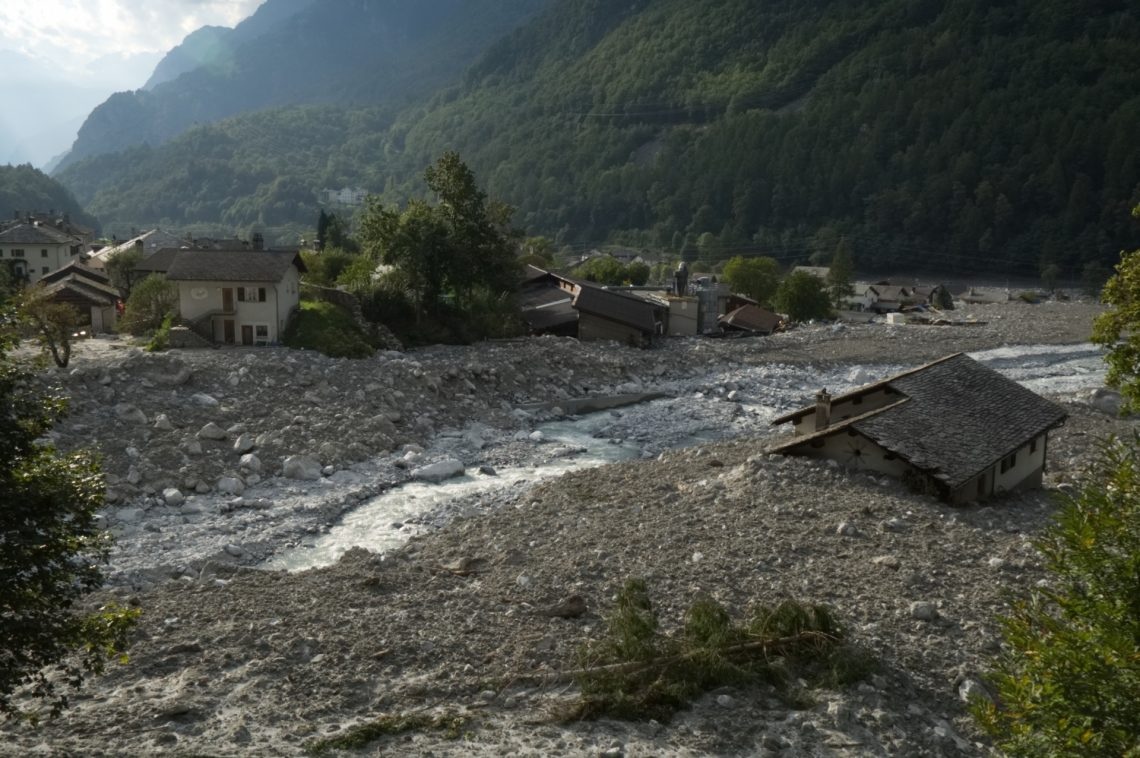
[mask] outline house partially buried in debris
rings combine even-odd
[[[46,297],[52,302],[68,304],[76,308],[81,314],[81,324],[88,325],[92,333],[106,333],[112,331],[117,321],[118,311],[122,296],[119,290],[111,284],[107,275],[101,270],[84,265],[76,259],[66,265],[42,277],[39,283]]]
[[[897,477],[917,489],[954,504],[984,499],[996,494],[1040,486],[1045,468],[1048,432],[1066,420],[1064,409],[962,354],[956,354],[833,398],[822,390],[814,405],[774,419],[773,424],[793,423],[794,436],[775,445],[771,452],[830,459],[850,468],[873,471]]]

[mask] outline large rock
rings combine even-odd
[[[196,435],[201,439],[206,439],[220,441],[227,439],[228,433],[212,421],[203,427]]]
[[[317,480],[321,479],[321,466],[319,462],[312,458],[305,456],[288,456],[283,463],[283,475],[287,478],[299,480]]]
[[[262,466],[260,459],[255,454],[247,453],[240,458],[240,465],[243,470],[255,473],[260,473]]]
[[[130,404],[123,403],[115,406],[115,413],[117,418],[126,423],[141,425],[145,425],[148,421],[145,413],[135,406]]]
[[[207,408],[213,408],[219,406],[219,401],[212,396],[204,393],[198,393],[191,396],[191,401],[195,404]]]
[[[185,501],[185,497],[178,488],[168,488],[163,491],[163,498],[167,505],[174,506],[181,506]]]
[[[453,477],[465,474],[465,468],[463,463],[456,459],[446,459],[438,462],[414,469],[411,473],[411,477],[417,480],[437,483]]]
[[[224,477],[218,480],[216,488],[219,493],[233,495],[241,495],[245,490],[245,485],[241,480],[235,477]]]
[[[1119,416],[1121,411],[1122,399],[1121,395],[1118,391],[1103,387],[1092,391],[1089,397],[1089,404],[1094,408],[1109,415],[1115,416]]]
[[[244,454],[248,453],[256,447],[256,439],[252,434],[246,433],[239,436],[234,445],[234,451],[240,454]]]
[[[154,428],[159,431],[170,431],[175,428],[169,418],[166,414],[158,414],[155,421]]]

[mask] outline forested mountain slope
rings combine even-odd
[[[163,60],[145,89],[115,94],[90,114],[62,166],[90,157],[144,144],[158,145],[192,127],[258,109],[298,104],[342,103],[355,105],[394,102],[429,94],[456,79],[488,45],[524,21],[546,4],[547,0],[325,0],[268,0],[255,14],[233,30],[203,29],[191,36]]]
[[[17,211],[23,214],[36,211],[47,213],[54,210],[57,215],[68,214],[74,223],[98,229],[98,220],[84,212],[70,191],[53,179],[30,165],[0,165],[0,221],[12,219]]]
[[[456,86],[390,120],[380,114],[309,110],[275,151],[276,134],[250,119],[203,129],[159,149],[74,166],[61,176],[99,215],[142,222],[224,221],[236,225],[310,220],[317,188],[359,183],[394,201],[417,189],[415,177],[445,149],[457,149],[487,185],[489,192],[519,206],[519,224],[572,245],[621,240],[715,258],[758,251],[788,260],[831,251],[841,235],[854,243],[860,268],[914,267],[1034,274],[1051,262],[1075,276],[1087,261],[1110,262],[1120,249],[1140,243],[1129,209],[1140,200],[1140,57],[1140,22],[1124,0],[1073,5],[1057,1],[903,0],[876,1],[730,0],[559,0],[547,11],[490,48]],[[169,206],[153,207],[161,186]]]

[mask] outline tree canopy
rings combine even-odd
[[[749,257],[735,256],[724,265],[723,274],[726,281],[735,292],[746,295],[764,305],[769,305],[780,283],[780,267],[778,262],[769,257]]]
[[[832,316],[831,301],[825,283],[815,275],[802,271],[794,271],[781,282],[775,295],[773,303],[776,309],[784,313],[793,321],[801,322],[816,319],[826,319]]]
[[[1111,307],[1095,319],[1092,337],[1093,342],[1107,348],[1106,362],[1108,367],[1107,383],[1120,389],[1125,402],[1123,410],[1132,412],[1140,407],[1140,249],[1121,254],[1120,262],[1116,267],[1116,273],[1109,279],[1102,292],[1102,301]],[[1140,205],[1133,210],[1133,216],[1140,217]]]
[[[110,605],[90,614],[77,609],[78,600],[103,584],[102,564],[109,546],[97,526],[96,515],[103,503],[104,483],[96,461],[86,453],[63,454],[39,442],[66,410],[63,399],[44,394],[26,370],[11,359],[15,314],[9,309],[0,314],[0,450],[0,586],[0,714],[35,716],[35,708],[12,698],[21,688],[56,713],[67,704],[66,690],[80,683],[86,673],[99,671],[107,659],[122,652],[135,614]]]

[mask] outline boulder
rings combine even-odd
[[[235,477],[224,477],[218,480],[216,488],[218,492],[223,494],[240,495],[245,491],[245,485],[241,480]]]
[[[190,400],[196,405],[207,408],[213,408],[219,406],[220,404],[218,400],[212,396],[204,393],[197,393],[191,396]]]
[[[240,463],[241,468],[244,470],[255,473],[260,473],[262,466],[260,459],[255,454],[247,453],[241,456]]]
[[[463,463],[456,459],[447,459],[414,469],[411,473],[412,479],[433,483],[437,483],[453,477],[465,474],[465,468]]]
[[[174,426],[166,414],[158,414],[155,421],[154,428],[159,431],[170,431],[174,429]]]
[[[116,405],[114,410],[117,418],[125,423],[140,425],[145,425],[148,421],[145,413],[135,406],[130,404],[123,403]]]
[[[283,464],[283,474],[286,478],[300,480],[321,480],[321,464],[310,456],[295,456],[285,457]]]
[[[163,490],[163,498],[167,505],[174,506],[174,507],[181,506],[185,501],[185,497],[178,488],[168,488]]]
[[[1121,411],[1122,399],[1121,395],[1118,391],[1103,387],[1094,390],[1090,393],[1088,402],[1095,409],[1111,416],[1119,416]]]
[[[203,427],[197,434],[199,439],[206,439],[220,441],[227,439],[228,433],[212,421]]]
[[[240,454],[244,454],[248,453],[255,448],[256,444],[255,436],[245,433],[238,437],[234,445],[234,451]]]

